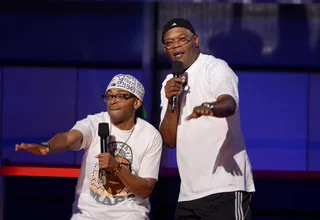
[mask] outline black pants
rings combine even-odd
[[[239,191],[234,192],[230,192],[214,194],[198,199],[190,201],[178,202],[175,213],[175,220],[251,220],[251,212],[250,205],[252,193],[245,192]]]

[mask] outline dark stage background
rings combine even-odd
[[[14,153],[15,143],[45,141],[56,133],[70,129],[76,121],[92,114],[106,110],[100,97],[113,75],[120,73],[130,73],[142,81],[146,89],[145,105],[149,113],[148,120],[157,128],[159,123],[160,86],[171,65],[161,45],[161,34],[163,23],[174,17],[186,17],[192,22],[201,39],[202,53],[209,53],[226,60],[239,76],[241,123],[255,174],[265,172],[269,176],[256,176],[256,192],[253,203],[254,220],[320,219],[318,200],[320,191],[320,136],[318,127],[320,106],[320,5],[302,1],[261,1],[257,2],[223,1],[218,2],[208,1],[116,1],[37,1],[1,0],[0,5],[0,158],[12,165],[49,166],[68,166],[76,167],[80,165],[83,152],[66,152],[62,154],[39,157],[24,153]],[[66,219],[70,216],[76,179],[69,178],[9,177],[0,177],[1,207],[0,219],[11,220],[25,218],[38,219]],[[152,195],[152,219],[171,219],[179,190],[179,176],[162,174]],[[163,149],[162,168],[176,169],[175,150]],[[285,171],[290,173],[290,178],[278,174]]]

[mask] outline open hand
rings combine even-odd
[[[207,107],[202,105],[200,106],[198,106],[194,108],[192,113],[185,119],[188,120],[189,120],[193,118],[198,118],[204,115],[207,116],[213,116],[213,112]]]
[[[15,147],[15,151],[27,151],[32,153],[36,155],[45,155],[49,154],[49,150],[50,151],[48,147],[38,144],[28,144],[22,143],[20,144],[16,144]]]

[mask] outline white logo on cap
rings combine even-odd
[[[143,99],[145,92],[143,85],[134,77],[130,75],[126,74],[119,74],[115,76],[114,76],[110,83],[109,84],[106,90],[107,91],[110,89],[114,88],[118,88],[122,89],[131,93],[137,97],[142,101],[143,101]]]
[[[174,23],[173,22],[172,26],[176,26],[178,24]]]

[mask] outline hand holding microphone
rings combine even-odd
[[[118,164],[114,157],[110,154],[108,147],[109,141],[109,124],[107,123],[99,123],[98,132],[100,139],[101,154],[100,154],[95,157],[99,159],[99,167],[101,170],[102,174],[102,178],[103,184],[106,184],[107,178],[107,171],[111,171],[118,166]]]
[[[183,73],[183,63],[180,61],[174,61],[172,65],[172,69],[171,71],[173,75],[173,78],[167,81],[165,88],[165,93],[166,97],[169,101],[171,105],[171,112],[174,112],[175,107],[176,103],[177,97],[180,93],[182,90],[182,84],[184,83],[184,79],[178,77]]]

